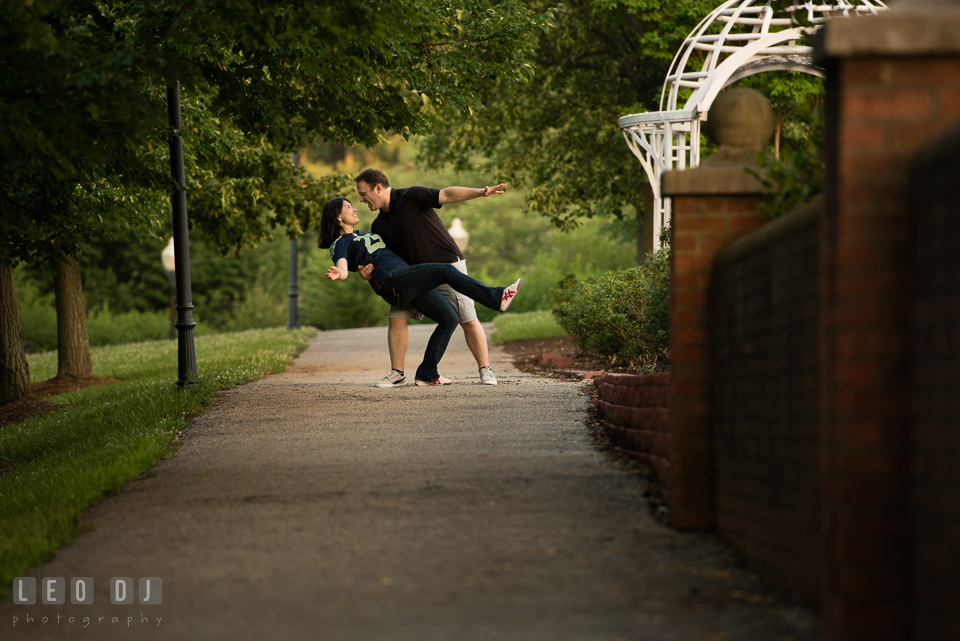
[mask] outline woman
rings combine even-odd
[[[490,308],[501,312],[506,311],[522,284],[522,277],[508,287],[490,287],[462,273],[450,264],[430,263],[411,266],[386,247],[378,235],[353,230],[359,222],[356,208],[346,199],[336,198],[325,204],[322,214],[318,246],[323,249],[330,248],[334,265],[327,270],[329,280],[346,280],[349,271],[357,272],[358,266],[373,264],[373,272],[369,281],[374,290],[387,302],[398,307],[414,308],[438,324],[429,340],[423,361],[418,368],[415,379],[417,385],[450,385],[450,380],[440,376],[437,368],[452,335],[459,322],[458,314],[444,296],[434,288],[446,283],[455,290]]]

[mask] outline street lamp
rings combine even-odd
[[[298,241],[295,239],[291,239],[289,244],[290,248],[289,267],[289,286],[288,295],[289,301],[287,330],[300,329],[300,324],[298,318],[298,277],[297,273],[298,259]],[[299,165],[299,156],[295,151],[292,155],[293,165]]]
[[[452,222],[451,226],[448,230],[458,246],[461,252],[465,253],[466,251],[469,240],[469,234],[465,229],[460,218],[454,218]]]
[[[161,253],[161,260],[169,281],[171,290],[170,309],[170,339],[175,338],[176,304],[176,279],[175,258],[174,239],[172,236]]]
[[[182,128],[179,88],[177,80],[169,80],[167,87],[168,122],[171,130],[169,141],[171,174],[178,186],[171,190],[171,202],[173,218],[173,236],[176,240],[175,246],[177,305],[177,320],[175,324],[178,334],[178,378],[176,384],[179,389],[183,389],[186,385],[195,383],[197,376],[196,355],[194,341],[194,328],[197,324],[193,319],[193,310],[190,269],[188,222],[185,182],[185,175],[182,139],[180,133]]]

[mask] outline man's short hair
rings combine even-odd
[[[355,178],[355,182],[363,181],[372,187],[373,187],[379,184],[386,188],[389,187],[389,182],[387,177],[381,170],[374,168],[368,168],[362,172]]]

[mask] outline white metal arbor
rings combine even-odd
[[[727,0],[705,17],[689,35],[674,58],[664,82],[659,111],[627,115],[619,118],[619,126],[630,149],[642,164],[652,188],[654,211],[645,213],[653,216],[653,247],[659,249],[659,231],[670,220],[670,202],[660,196],[660,178],[664,171],[697,167],[700,162],[700,123],[706,120],[709,109],[722,89],[743,78],[760,73],[779,70],[799,71],[823,77],[823,70],[812,65],[812,47],[799,44],[805,35],[815,31],[827,18],[863,14],[875,14],[888,9],[880,0],[836,0],[832,3],[804,2],[777,11],[767,2],[752,0]],[[690,94],[681,108],[677,108],[682,95]]]

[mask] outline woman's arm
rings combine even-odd
[[[348,275],[347,258],[340,258],[335,266],[332,266],[328,269],[327,274],[328,279],[332,281],[337,280],[343,280],[347,278]]]

